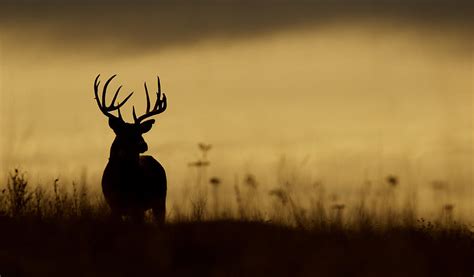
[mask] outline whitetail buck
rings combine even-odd
[[[133,106],[134,123],[126,123],[121,116],[120,109],[134,93],[132,92],[121,102],[115,105],[117,97],[122,86],[118,87],[110,105],[106,106],[106,93],[108,85],[116,75],[109,78],[105,83],[100,100],[98,93],[100,81],[97,75],[94,84],[94,92],[96,101],[101,112],[108,117],[109,125],[116,135],[111,147],[109,161],[103,173],[102,182],[103,193],[114,217],[131,216],[134,221],[143,221],[145,211],[152,209],[154,217],[158,224],[163,224],[165,220],[167,183],[165,170],[158,161],[151,156],[141,154],[149,149],[142,135],[150,130],[155,120],[144,120],[152,116],[160,114],[166,110],[167,101],[164,93],[162,98],[160,80],[158,76],[157,100],[151,110],[150,100],[146,83],[144,85],[147,99],[146,114],[137,117]],[[111,114],[112,110],[118,112],[118,117]]]

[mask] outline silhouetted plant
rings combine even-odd
[[[72,205],[74,216],[79,216],[80,214],[79,197],[77,186],[78,185],[74,182],[72,182],[72,204],[74,205]]]
[[[273,222],[277,222],[281,224],[289,221],[292,216],[294,220],[293,211],[291,205],[287,205],[291,202],[290,201],[289,195],[287,191],[281,188],[270,190],[268,194],[274,199],[273,204],[272,213],[273,213],[271,217]]]
[[[443,210],[442,212],[443,216],[443,223],[446,225],[451,225],[449,224],[453,223],[453,217],[454,205],[449,203],[442,206]]]
[[[213,185],[215,187],[219,187],[220,183],[221,185],[221,180],[217,177],[212,177],[209,181],[211,185]]]
[[[219,197],[218,192],[221,181],[218,177],[212,177],[209,181],[213,188],[213,200],[214,208],[213,206],[214,211],[214,215],[217,217],[219,214]]]
[[[194,167],[200,168],[209,166],[211,162],[207,161],[197,160],[199,161],[191,162],[187,165]]]
[[[190,162],[188,165],[192,167],[196,167],[197,171],[196,184],[199,187],[201,184],[203,179],[206,178],[206,169],[209,165],[210,167],[210,162],[207,158],[207,154],[213,146],[209,144],[199,143],[198,145],[198,149],[199,149],[201,153],[201,157],[196,161]]]
[[[234,189],[236,200],[238,212],[240,219],[244,219],[247,217],[246,214],[244,205],[242,197],[238,184],[234,184]]]
[[[313,196],[310,201],[309,220],[312,228],[317,229],[326,229],[329,223],[329,219],[325,204],[326,191],[323,183],[319,181],[314,182],[312,186],[314,190]]]
[[[7,190],[6,188],[2,188],[1,190],[0,188],[0,217],[4,217],[7,216],[8,211],[7,196]]]
[[[367,231],[371,230],[374,225],[375,216],[374,213],[369,210],[365,201],[365,199],[363,199],[356,205],[355,210],[354,218],[355,222],[354,221],[355,227],[359,230],[363,231]]]
[[[59,182],[59,178],[56,178],[53,183],[53,200],[51,204],[50,204],[54,218],[60,219],[72,216],[77,215],[76,210],[74,206],[74,201],[73,196],[70,196],[65,189]]]
[[[79,193],[78,197],[79,202],[78,200],[79,215],[83,217],[89,217],[92,215],[93,209],[90,199],[88,187],[86,183],[82,183],[79,189],[78,193]]]
[[[36,187],[34,191],[34,208],[35,214],[40,220],[44,215],[44,210],[43,212],[44,207],[45,197],[46,197],[44,188],[40,185]]]
[[[397,176],[393,175],[390,175],[386,177],[386,180],[388,184],[392,187],[395,187],[399,184],[399,180]]]
[[[343,221],[343,213],[346,206],[344,205],[346,204],[339,203],[335,203],[337,204],[333,204],[331,207],[335,213],[334,218],[334,222],[337,226],[341,226]]]
[[[256,179],[254,175],[252,174],[247,174],[245,178],[245,182],[244,182],[249,188],[253,189],[257,189],[258,184]]]
[[[295,203],[291,197],[288,197],[288,202],[289,202],[292,214],[293,220],[297,228],[305,229],[309,226],[308,221],[307,214],[307,210],[300,206]]]
[[[243,219],[256,220],[260,220],[264,217],[261,209],[262,203],[262,199],[260,199],[260,194],[258,190],[258,183],[255,176],[249,173],[244,176],[242,187],[239,185],[237,175],[235,178],[234,190],[236,198],[237,207],[239,216]]]
[[[207,153],[210,149],[211,151],[212,146],[211,144],[199,143],[198,146],[199,148],[202,152],[203,156],[203,160],[206,160],[207,156]]]
[[[434,190],[439,190],[437,191],[445,190],[448,186],[446,182],[439,180],[435,180],[431,182],[431,188]]]
[[[201,221],[205,219],[206,212],[207,206],[207,199],[205,195],[199,195],[194,199],[193,199],[191,203],[192,205],[192,218],[197,221]]]
[[[274,189],[269,192],[269,195],[273,196],[285,207],[289,200],[288,195],[286,191],[282,189]]]
[[[28,182],[24,173],[21,173],[18,169],[14,169],[13,173],[11,173],[7,183],[7,200],[9,209],[11,216],[15,217],[24,215],[27,211],[29,205],[32,199],[32,194],[29,189]]]
[[[175,203],[172,208],[171,214],[170,215],[173,219],[174,221],[179,222],[189,221],[189,216],[184,212],[182,207],[179,204]]]
[[[197,161],[195,161],[188,163],[188,166],[196,168],[196,173],[195,194],[191,200],[192,211],[193,217],[196,216],[199,220],[203,220],[206,212],[207,206],[207,186],[204,186],[207,179],[206,169],[210,166],[210,162],[207,157],[207,153],[209,152],[213,145],[202,143],[198,143],[198,148],[201,154]],[[217,197],[217,187],[220,183],[217,179],[210,181],[214,188],[214,201]],[[215,200],[214,204],[217,205],[216,202]]]

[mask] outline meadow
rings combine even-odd
[[[466,0],[302,1],[186,1],[132,1],[25,0],[21,1],[0,1],[0,160],[0,277],[19,276],[379,276],[474,276],[473,79],[472,4]],[[114,135],[94,101],[94,77],[119,75],[110,85],[111,90],[123,88],[120,96],[102,97],[103,104],[124,101],[131,90],[136,92],[121,112],[128,123],[136,112],[145,111],[146,86],[154,92],[157,74],[170,101],[169,109],[158,117],[153,131],[144,135],[150,152],[166,169],[168,184],[166,224],[158,227],[148,212],[144,223],[112,220],[101,190],[100,180]],[[195,155],[195,140],[213,142],[199,144]]]
[[[263,192],[256,177],[250,174],[244,174],[241,181],[234,184],[232,196],[225,198],[220,191],[222,180],[217,177],[206,178],[206,161],[200,160],[189,165],[197,169],[195,190],[184,198],[168,206],[167,224],[163,227],[156,226],[148,214],[146,224],[135,224],[125,217],[123,223],[109,219],[109,209],[100,193],[89,192],[91,186],[84,181],[65,183],[58,179],[47,185],[30,184],[27,173],[14,169],[1,187],[0,210],[0,276],[143,276],[152,274],[166,276],[433,276],[471,276],[474,272],[474,236],[472,225],[456,218],[453,204],[442,204],[436,217],[426,219],[419,216],[415,203],[396,193],[400,182],[397,176],[386,176],[384,195],[372,194],[369,188],[355,201],[347,203],[326,193],[323,184],[313,184],[315,196],[304,205],[292,191],[291,184],[284,184],[278,188]],[[263,197],[267,199],[267,206],[260,205]]]

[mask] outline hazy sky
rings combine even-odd
[[[471,1],[413,1],[409,0],[385,1],[279,1],[265,0],[245,2],[228,0],[216,1],[180,1],[171,3],[163,0],[160,4],[152,4],[148,1],[134,1],[135,4],[127,4],[120,1],[46,1],[36,4],[15,4],[3,4],[0,21],[4,32],[14,36],[18,43],[32,44],[28,47],[36,47],[40,44],[61,49],[66,52],[70,50],[95,53],[101,55],[134,54],[138,49],[142,52],[156,52],[168,47],[191,44],[208,39],[216,38],[233,41],[239,39],[261,38],[262,36],[288,30],[296,30],[307,27],[318,28],[343,23],[363,22],[375,25],[383,20],[397,30],[397,25],[421,26],[434,29],[450,27],[450,36],[465,35],[472,32],[470,26],[473,20],[473,10]]]
[[[303,162],[313,177],[341,183],[356,179],[375,178],[392,172],[415,179],[449,179],[466,186],[472,180],[473,134],[473,71],[472,10],[467,1],[395,1],[378,4],[360,1],[321,3],[300,2],[296,4],[262,1],[257,4],[226,1],[153,5],[144,3],[133,5],[103,4],[11,4],[0,7],[0,117],[2,170],[20,165],[37,178],[75,177],[85,168],[91,176],[98,176],[105,165],[113,135],[104,116],[99,112],[93,99],[93,80],[98,73],[105,77],[119,73],[111,88],[123,84],[123,92],[136,91],[130,103],[144,110],[143,80],[155,89],[155,76],[159,74],[169,101],[168,111],[156,118],[158,123],[146,137],[151,153],[165,164],[172,182],[180,183],[182,176],[190,173],[187,163],[198,157],[196,143],[202,142],[212,143],[213,171],[231,178],[235,172],[271,170],[283,154],[296,163]],[[130,121],[132,112],[126,108],[123,112]]]

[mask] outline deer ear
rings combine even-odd
[[[149,120],[148,120],[140,124],[140,131],[142,134],[148,132],[152,127],[152,126],[155,122],[155,120],[153,119]]]
[[[113,117],[109,117],[109,125],[110,127],[115,133],[116,134],[120,133],[120,131],[122,128],[123,124],[123,120],[122,120],[118,118]]]

